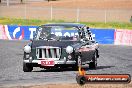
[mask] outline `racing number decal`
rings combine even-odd
[[[54,66],[54,61],[41,61],[41,65],[44,66]]]

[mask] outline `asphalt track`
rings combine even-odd
[[[16,41],[0,40],[0,88],[3,87],[21,85],[36,85],[40,84],[59,83],[76,83],[75,77],[77,72],[78,71],[74,71],[71,69],[63,69],[46,70],[38,68],[34,68],[33,72],[23,72],[22,68],[23,58],[22,60],[23,54],[23,46],[29,41]],[[92,74],[112,74],[110,73],[117,74],[123,74],[123,73],[132,75],[132,46],[112,45],[100,45],[100,57],[98,60],[98,66],[96,70],[93,70],[87,69],[87,73]]]

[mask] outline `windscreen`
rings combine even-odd
[[[45,26],[43,27],[38,27],[34,37],[35,40],[71,40],[75,41],[78,40],[79,37],[77,28],[73,27],[61,26]]]

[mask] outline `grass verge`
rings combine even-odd
[[[7,25],[21,25],[32,26],[36,26],[48,23],[56,23],[67,22],[63,20],[55,20],[49,21],[51,20],[45,20],[31,19],[26,19],[12,18],[8,18],[0,17],[0,24]],[[132,23],[118,22],[106,22],[108,23],[100,22],[78,22],[81,23],[88,25],[87,26],[95,28],[109,28],[124,29],[131,29],[132,31]]]

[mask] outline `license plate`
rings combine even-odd
[[[54,66],[54,61],[41,61],[41,65],[44,66]]]

